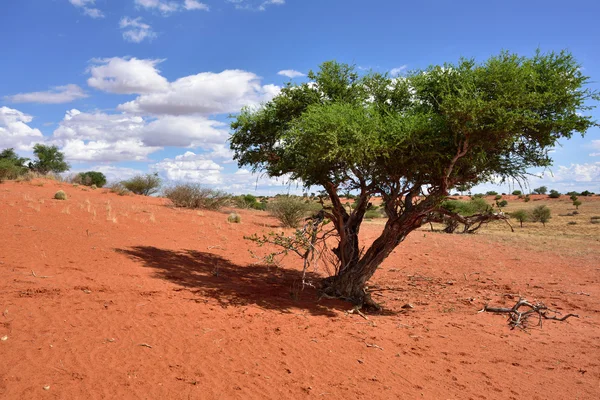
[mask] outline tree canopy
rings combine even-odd
[[[64,155],[55,145],[49,146],[38,143],[34,145],[33,151],[37,159],[28,165],[33,170],[40,173],[45,174],[50,172],[59,173],[69,170],[70,166],[64,159]]]
[[[331,61],[323,63],[318,71],[308,73],[309,82],[300,85],[288,83],[274,99],[259,108],[244,108],[232,123],[231,147],[239,166],[265,172],[270,176],[287,176],[294,180],[301,180],[305,186],[323,186],[332,202],[326,216],[333,221],[340,236],[340,244],[334,251],[341,261],[340,274],[329,281],[336,287],[335,294],[359,302],[366,300],[358,288],[365,284],[380,263],[410,232],[420,226],[426,215],[442,202],[451,188],[468,187],[493,179],[525,179],[528,168],[550,166],[549,151],[562,139],[568,139],[575,133],[583,133],[596,123],[584,112],[592,108],[588,100],[598,100],[598,93],[586,88],[589,78],[583,75],[574,57],[568,52],[538,53],[526,58],[505,51],[480,64],[471,58],[412,72],[399,78],[377,73],[359,75],[352,66]],[[364,253],[359,246],[357,234],[370,198],[374,195],[382,195],[388,220],[382,235]],[[340,205],[338,189],[359,192],[356,208],[349,212]]]

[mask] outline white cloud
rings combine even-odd
[[[122,35],[125,40],[131,42],[135,43],[139,43],[146,39],[151,40],[158,35],[152,30],[151,26],[142,22],[140,17],[133,19],[127,17],[123,17],[120,21],[119,25],[120,29],[124,29]]]
[[[280,88],[275,85],[261,85],[259,77],[253,73],[240,70],[226,70],[219,73],[205,72],[181,78],[169,84],[168,90],[142,95],[132,101],[119,105],[118,110],[132,113],[162,115],[167,114],[173,115],[200,114],[208,115],[235,112],[239,111],[241,107],[246,106],[257,105],[271,99],[278,93]]]
[[[68,0],[72,5],[83,10],[83,14],[95,19],[105,17],[101,10],[93,7],[95,3],[95,0]]]
[[[221,144],[228,138],[228,132],[226,124],[199,116],[165,116],[149,123],[143,130],[142,138],[144,143],[149,146],[194,147]]]
[[[164,116],[147,122],[140,116],[128,114],[108,114],[100,112],[84,113],[74,109],[67,112],[52,136],[54,142],[63,146],[67,159],[75,161],[142,161],[147,159],[148,155],[167,146],[178,147],[198,147],[210,151],[214,157],[230,161],[230,155],[223,146],[229,134],[225,124],[199,116]]]
[[[399,75],[405,70],[407,69],[407,65],[402,65],[402,66],[394,68],[391,69],[390,72],[389,72],[392,77],[395,77]]]
[[[242,10],[265,11],[268,6],[273,5],[284,5],[286,0],[265,0],[261,1],[249,0],[227,0],[228,3],[234,4],[236,9]]]
[[[303,73],[295,70],[282,70],[278,72],[278,75],[285,76],[289,78],[293,78],[307,76]]]
[[[209,11],[209,6],[196,0],[185,0],[183,7],[187,10],[202,10]]]
[[[216,185],[222,183],[221,171],[223,167],[201,154],[196,154],[192,152],[187,152],[182,155],[175,156],[175,159],[166,159],[150,166],[151,169],[160,173],[169,180],[176,181],[189,181],[209,185]]]
[[[79,99],[89,97],[78,85],[72,84],[67,84],[69,85],[55,87],[48,91],[40,92],[21,93],[10,96],[6,96],[6,99],[14,103],[35,103],[54,104],[67,103]]]
[[[569,166],[559,166],[555,172],[554,170],[553,176],[548,176],[548,179],[553,182],[589,182],[600,183],[600,161],[595,163],[573,164]]]
[[[43,135],[39,129],[32,128],[28,125],[34,118],[17,110],[2,106],[0,109],[0,148],[8,148],[13,147],[22,150],[29,150],[35,143],[43,141]]]
[[[172,1],[168,0],[135,0],[135,4],[139,7],[146,8],[144,9],[154,10],[158,11],[164,15],[167,15],[178,11],[187,10],[189,11],[194,10],[198,10],[209,11],[209,6],[197,0],[185,0],[181,2]]]
[[[155,66],[165,60],[153,59],[148,59],[142,60],[134,58],[125,58],[113,57],[115,58],[99,59],[92,60],[92,65],[87,69],[91,76],[87,82],[89,86],[107,92],[121,94],[136,94],[153,93],[167,90],[169,86],[167,79],[160,75],[160,71]]]

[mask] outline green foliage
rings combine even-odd
[[[484,199],[480,198],[476,198],[469,201],[453,200],[447,200],[441,203],[441,207],[451,212],[459,214],[463,216],[471,216],[471,215],[483,213],[491,211],[491,207]]]
[[[241,217],[239,214],[235,213],[230,213],[228,216],[227,221],[230,223],[241,223]]]
[[[544,205],[540,205],[540,206],[535,207],[531,212],[530,218],[532,222],[541,222],[545,227],[545,223],[549,221],[551,218],[551,211],[548,207]]]
[[[587,190],[586,190],[582,192],[581,191],[581,196],[590,196],[594,195],[594,193]]]
[[[24,164],[29,160],[26,158],[22,158],[17,155],[11,147],[0,152],[0,181],[16,179],[25,174],[28,171]]]
[[[498,207],[506,207],[508,205],[508,201],[506,200],[502,200],[498,202],[497,203]]]
[[[61,173],[69,170],[70,166],[67,162],[64,161],[64,155],[55,145],[49,146],[38,143],[34,145],[33,152],[37,159],[30,163],[30,169],[41,174],[46,174],[50,172]]]
[[[149,196],[158,193],[160,189],[161,185],[161,180],[157,173],[153,174],[138,175],[128,180],[122,181],[121,184],[127,189],[131,192],[135,194]]]
[[[574,202],[575,201],[578,199],[578,194],[575,193],[577,192],[571,192],[566,194],[570,195],[570,200]]]
[[[519,221],[521,228],[523,227],[523,222],[525,222],[529,220],[530,215],[528,211],[521,209],[520,209],[508,214],[513,218],[514,218],[518,221]]]
[[[54,196],[54,199],[61,200],[67,200],[67,194],[62,190],[60,190],[56,192]]]
[[[259,202],[255,196],[250,194],[242,195],[232,197],[232,202],[235,207],[245,209],[249,209],[266,210],[266,201]]]
[[[96,171],[89,171],[87,172],[83,172],[76,175],[74,179],[74,183],[82,184],[88,186],[96,185],[96,187],[100,188],[104,186],[107,182],[106,177],[103,173]]]
[[[522,191],[520,190],[514,190],[512,193],[512,195],[520,196],[522,195]]]
[[[558,191],[554,190],[550,190],[549,197],[552,198],[560,198],[561,194]]]
[[[541,186],[541,187],[534,189],[533,188],[533,193],[538,194],[544,195],[546,194],[548,190],[546,186]]]
[[[359,76],[352,66],[326,61],[318,72],[309,72],[309,82],[299,85],[289,84],[272,100],[259,109],[246,108],[232,121],[231,147],[240,166],[250,166],[255,170],[265,170],[270,177],[290,174],[292,179],[301,179],[306,186],[332,183],[336,188],[345,185],[350,190],[359,189],[350,171],[357,171],[380,192],[399,179],[444,190],[461,185],[473,185],[497,176],[503,178],[522,177],[528,167],[550,165],[548,151],[562,138],[570,138],[574,132],[584,132],[595,123],[577,110],[588,110],[587,100],[598,97],[596,93],[583,87],[589,80],[568,52],[541,54],[528,58],[504,52],[481,64],[463,58],[455,65],[433,66],[424,71],[413,71],[402,80],[375,73]],[[453,158],[463,148],[467,151],[448,169]]]
[[[528,194],[523,198],[524,202],[528,202],[531,201],[531,198],[529,194]]]
[[[498,201],[502,199],[502,195],[496,195],[494,198],[495,201]]]
[[[486,191],[486,196],[497,196],[498,194],[498,192],[494,191],[488,191],[487,193]]]
[[[306,217],[310,210],[310,205],[304,202],[303,199],[293,196],[280,196],[275,198],[275,200],[268,204],[268,209],[269,213],[280,221],[283,227],[296,228],[305,217]]]
[[[226,205],[229,201],[229,196],[224,192],[203,187],[196,184],[179,184],[164,190],[165,197],[171,200],[176,207],[192,208],[197,209],[217,210]]]
[[[366,211],[364,217],[368,219],[382,218],[384,217],[384,213],[381,210],[377,209],[371,209]]]
[[[576,200],[573,201],[573,205],[576,207],[577,211],[579,207],[582,203],[581,201],[576,199]]]

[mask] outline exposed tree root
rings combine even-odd
[[[511,329],[518,328],[525,330],[529,325],[529,319],[536,316],[538,321],[536,325],[542,328],[542,320],[550,320],[563,321],[570,317],[574,317],[579,318],[579,315],[570,313],[561,317],[557,317],[562,314],[557,311],[550,309],[542,303],[531,304],[526,300],[520,298],[516,304],[512,308],[492,307],[485,305],[483,309],[479,312],[491,312],[501,314],[508,314],[508,322]],[[527,311],[520,311],[520,306],[528,307]]]

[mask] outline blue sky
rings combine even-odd
[[[141,171],[157,171],[167,180],[189,180],[235,192],[274,193],[287,190],[276,181],[252,175],[233,164],[226,142],[229,133],[227,116],[245,105],[259,104],[275,95],[279,86],[292,79],[300,83],[307,71],[330,59],[354,64],[362,70],[403,71],[456,60],[461,56],[484,60],[504,49],[530,56],[538,47],[545,51],[567,49],[574,54],[592,80],[592,88],[600,89],[600,46],[596,29],[600,6],[597,1],[483,1],[302,0],[3,0],[0,4],[0,35],[4,38],[0,57],[0,148],[15,147],[22,155],[29,155],[32,143],[45,142],[60,145],[75,171],[93,169],[103,171],[111,180],[123,179]],[[531,179],[531,187],[544,185],[564,191],[588,189],[600,193],[600,129],[594,128],[584,136],[567,141],[553,153],[556,165],[541,179]],[[491,190],[493,186],[485,185],[478,190]],[[600,121],[599,110],[591,112]],[[509,191],[507,185],[497,191]]]

